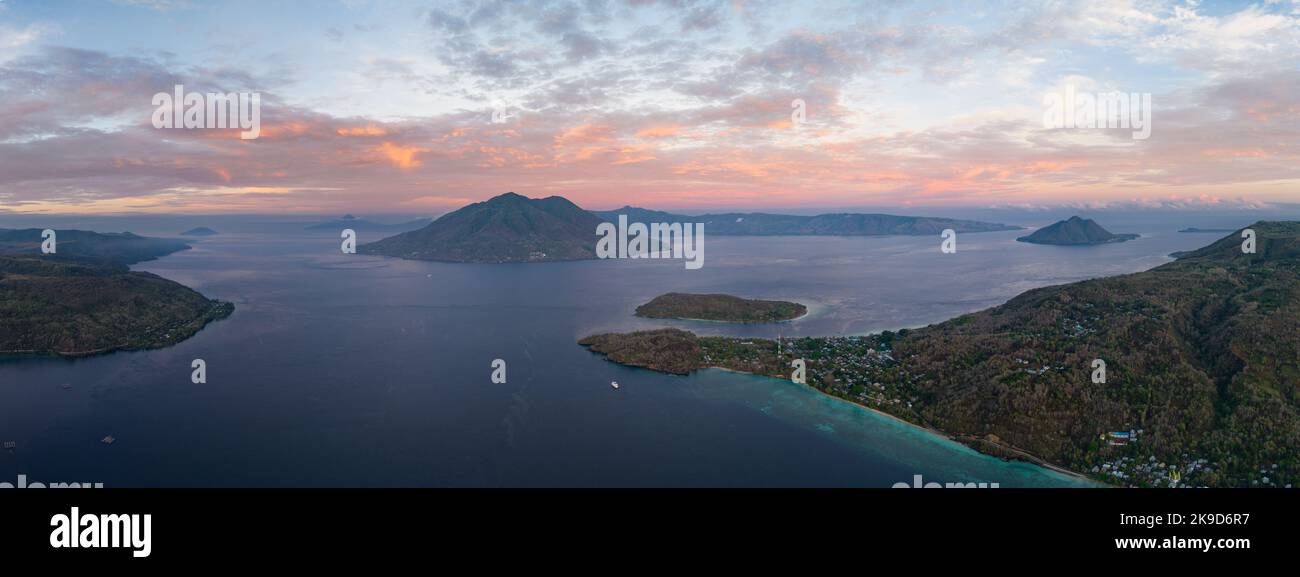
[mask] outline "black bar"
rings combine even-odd
[[[170,565],[218,556],[229,561],[269,557],[311,564],[346,559],[422,559],[434,553],[455,557],[492,545],[508,548],[511,555],[545,555],[577,547],[583,552],[653,548],[661,555],[746,550],[772,556],[830,553],[844,546],[886,556],[1024,554],[1114,562],[1187,562],[1249,560],[1282,556],[1294,550],[1294,518],[1300,497],[1288,490],[1048,490],[1016,489],[954,490],[740,490],[318,489],[29,489],[0,492],[0,508],[7,512],[0,533],[6,558],[48,563],[94,562],[124,567]],[[53,548],[50,544],[51,516],[70,513],[73,506],[82,514],[151,514],[150,556],[134,558],[131,549]],[[1249,539],[1248,548],[1118,550],[1116,538]],[[1159,517],[1162,523],[1152,526],[1121,523],[1121,515]],[[1182,515],[1182,524],[1170,524],[1171,514]]]

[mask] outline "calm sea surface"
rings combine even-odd
[[[710,369],[682,378],[605,363],[574,342],[589,333],[676,326],[707,334],[777,336],[857,334],[929,324],[994,305],[1031,288],[1146,269],[1169,261],[1167,253],[1204,246],[1222,235],[1174,233],[1178,226],[1115,228],[1116,232],[1143,232],[1141,240],[1099,247],[1046,247],[1013,242],[1021,232],[960,235],[957,254],[940,254],[938,237],[816,238],[707,237],[704,269],[687,271],[680,261],[599,261],[510,265],[443,264],[340,254],[337,233],[311,234],[294,225],[262,225],[198,241],[194,249],[135,266],[237,304],[235,314],[171,349],[77,359],[33,358],[0,360],[0,441],[16,441],[17,450],[0,452],[0,481],[101,482],[108,486],[888,486],[920,474],[927,481],[986,481],[1008,486],[1058,486],[1084,483],[1032,465],[1008,463],[789,382]],[[637,305],[668,291],[723,292],[749,297],[791,299],[811,305],[811,314],[793,322],[759,326],[644,320],[632,316]],[[208,383],[190,384],[190,362],[199,357],[208,363]],[[491,361],[506,360],[508,383],[491,383]],[[176,234],[134,227],[141,234]]]

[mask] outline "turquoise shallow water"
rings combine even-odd
[[[709,369],[700,372],[688,389],[693,394],[706,399],[738,403],[776,419],[815,431],[829,440],[847,446],[871,459],[887,461],[922,475],[924,482],[981,482],[998,483],[1000,487],[1101,487],[1097,483],[1027,463],[1006,461],[980,453],[945,437],[840,399],[823,394],[809,387],[770,377],[738,374],[718,369]],[[912,483],[914,478],[909,474],[894,481]]]

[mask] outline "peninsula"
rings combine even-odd
[[[1300,335],[1294,320],[1300,317],[1300,222],[1260,222],[1251,226],[1258,236],[1258,252],[1244,255],[1234,234],[1145,272],[1031,290],[992,308],[919,329],[859,336],[785,338],[779,342],[752,338],[704,337],[674,329],[588,336],[578,342],[614,362],[678,374],[712,366],[790,380],[792,360],[805,359],[807,384],[821,391],[944,433],[978,450],[1007,458],[1026,459],[1064,468],[1111,483],[1135,486],[1284,486],[1300,481],[1300,357]]]
[[[197,333],[208,323],[231,315],[233,304],[207,298],[192,289],[150,273],[129,270],[129,265],[190,248],[181,241],[143,237],[129,233],[102,233],[74,230],[56,230],[57,245],[54,254],[41,254],[41,229],[0,230],[0,355],[41,355],[82,356],[121,350],[153,349],[173,345]]]

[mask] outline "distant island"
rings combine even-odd
[[[472,204],[445,215],[417,230],[403,233],[358,247],[358,253],[380,255],[412,259],[472,263],[510,263],[596,259],[596,228],[602,222],[599,218],[562,197],[555,196],[539,199],[532,199],[510,192],[482,202]]]
[[[1203,229],[1194,227],[1190,227],[1177,231],[1181,233],[1224,233],[1235,232],[1235,229]]]
[[[418,229],[425,226],[432,221],[428,218],[422,218],[395,224],[384,224],[358,218],[348,213],[339,219],[307,226],[306,230],[336,230],[351,229],[359,232],[363,231],[374,232],[404,232]]]
[[[668,293],[654,298],[636,309],[636,315],[649,318],[659,318],[718,321],[740,323],[764,323],[790,320],[804,315],[808,311],[805,306],[796,302],[747,299],[725,294],[704,294]]]
[[[184,286],[150,273],[129,271],[129,265],[190,248],[181,241],[143,237],[129,233],[102,233],[74,230],[56,230],[56,253],[44,256],[40,250],[40,229],[0,230],[0,355],[20,354],[82,356],[121,350],[153,349],[173,345],[197,333],[208,323],[231,315],[233,304],[212,300]]]
[[[55,254],[42,256],[49,259],[102,261],[125,264],[132,264],[149,260],[192,248],[182,240],[143,237],[129,232],[117,233],[102,233],[79,230],[55,230]],[[42,229],[0,229],[0,254],[16,254],[41,255]]]
[[[1091,219],[1085,219],[1075,216],[1065,220],[1061,221],[1040,229],[1027,236],[1016,238],[1020,242],[1066,246],[1103,244],[1121,242],[1138,238],[1138,234],[1113,234]]]
[[[877,214],[830,214],[815,216],[799,216],[756,213],[735,213],[690,216],[630,207],[613,211],[587,211],[559,195],[534,200],[510,191],[486,201],[468,205],[417,228],[358,247],[358,253],[422,260],[475,263],[514,263],[596,259],[597,227],[604,222],[617,222],[618,215],[626,215],[631,223],[704,223],[706,235],[803,235],[937,235],[950,228],[958,232],[981,232],[1021,230],[1015,226],[941,218],[896,216]],[[359,219],[348,215],[344,220],[314,226],[309,228],[354,228]]]
[[[1300,378],[1300,335],[1294,320],[1300,317],[1300,222],[1260,222],[1252,225],[1260,240],[1257,254],[1242,254],[1240,240],[1231,235],[1173,261],[1144,272],[1031,290],[999,306],[919,329],[860,336],[787,338],[777,341],[753,338],[703,337],[675,329],[589,336],[578,342],[614,362],[677,374],[712,366],[790,380],[792,359],[806,360],[807,384],[821,391],[944,433],[982,452],[1064,468],[1110,483],[1135,486],[1287,486],[1300,480],[1300,409],[1295,394]],[[1107,366],[1105,382],[1092,381],[1098,358]]]
[[[962,233],[1022,230],[1022,227],[975,221],[928,217],[918,217],[863,213],[837,213],[807,216],[760,213],[727,213],[690,216],[628,206],[621,209],[592,212],[607,222],[615,222],[619,215],[627,215],[630,222],[703,222],[708,234],[723,236],[770,236],[785,235],[808,236],[940,235],[946,228]]]
[[[211,236],[216,235],[219,233],[211,228],[203,227],[197,227],[181,233],[182,236]]]

